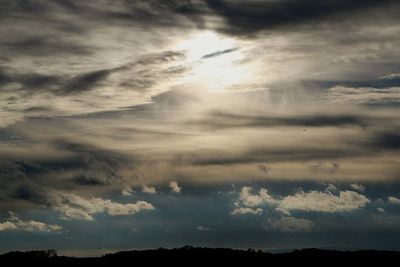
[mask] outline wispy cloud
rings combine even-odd
[[[3,231],[15,231],[38,232],[59,232],[62,228],[61,226],[53,224],[49,224],[42,222],[34,220],[23,220],[19,218],[17,214],[10,212],[10,216],[4,222],[0,222],[0,232]]]

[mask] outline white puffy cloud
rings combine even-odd
[[[241,191],[239,195],[239,199],[245,206],[252,207],[260,206],[262,204],[275,204],[276,200],[272,198],[269,194],[267,189],[261,188],[258,193],[259,194],[252,194],[252,188],[250,187],[242,187]]]
[[[125,196],[129,196],[133,194],[133,191],[131,187],[129,186],[124,187],[121,191],[121,194]]]
[[[17,229],[17,226],[13,223],[8,221],[4,221],[6,222],[0,223],[0,231],[12,230]]]
[[[309,191],[311,192],[299,192],[291,196],[284,197],[280,202],[277,208],[278,210],[289,213],[292,210],[326,212],[346,212],[362,208],[371,201],[363,195],[353,191],[341,191],[339,195],[335,195],[329,192]]]
[[[148,186],[144,185],[143,187],[142,185],[142,192],[152,194],[156,194],[157,192],[155,188],[155,187]]]
[[[392,196],[389,196],[388,198],[388,202],[392,204],[399,204],[400,206],[400,199],[396,197]]]
[[[15,213],[11,212],[10,213],[10,217],[4,222],[0,223],[0,231],[17,230],[21,231],[34,232],[57,232],[62,229],[62,227],[58,225],[52,224],[48,224],[43,222],[32,220],[23,220],[18,217]]]
[[[285,217],[277,220],[270,220],[269,223],[269,227],[283,232],[307,232],[311,231],[314,226],[314,223],[308,219],[291,217]]]
[[[176,193],[180,193],[182,189],[181,185],[180,187],[179,185],[176,181],[173,181],[169,182],[169,185],[172,191],[172,192]]]
[[[152,210],[155,208],[152,204],[145,201],[138,201],[134,203],[123,204],[111,201],[111,200],[94,197],[90,199],[86,199],[76,195],[70,194],[62,194],[59,198],[58,203],[53,209],[59,212],[64,215],[65,218],[85,220],[93,220],[93,215],[100,213],[105,213],[112,216],[125,215],[131,215],[139,212],[145,210]]]
[[[244,215],[248,214],[257,215],[261,214],[263,210],[260,208],[241,207],[236,207],[231,213],[233,215]]]
[[[230,213],[235,214],[259,214],[262,212],[262,208],[254,209],[263,205],[268,205],[274,207],[278,211],[288,214],[293,210],[323,212],[346,212],[362,208],[367,205],[370,201],[366,196],[354,191],[342,191],[338,192],[338,195],[328,191],[324,192],[316,191],[311,191],[307,192],[301,191],[291,195],[278,198],[273,198],[265,188],[261,188],[258,194],[251,194],[252,188],[250,187],[242,187],[240,192],[238,201],[235,204],[235,209]]]
[[[350,185],[354,190],[360,191],[362,192],[366,189],[365,186],[361,185],[363,184],[354,183]]]

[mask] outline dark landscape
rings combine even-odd
[[[225,248],[206,248],[186,246],[181,248],[168,249],[162,248],[151,250],[142,250],[122,251],[97,257],[80,257],[58,256],[56,250],[42,250],[21,252],[19,251],[13,251],[0,255],[0,263],[10,262],[15,263],[28,263],[69,264],[104,264],[143,263],[147,263],[170,262],[176,264],[190,264],[209,263],[253,263],[258,262],[267,264],[276,263],[306,262],[311,264],[316,263],[327,264],[343,262],[344,263],[355,262],[359,263],[364,262],[368,263],[382,261],[388,262],[400,259],[400,252],[396,251],[387,251],[367,250],[349,251],[327,250],[311,248],[282,253],[270,253],[252,249],[240,250]]]

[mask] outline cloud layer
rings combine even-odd
[[[334,246],[376,244],[386,248],[398,248],[399,228],[400,122],[400,51],[399,2],[394,0],[329,0],[325,1],[295,0],[194,0],[152,1],[0,0],[0,34],[7,37],[0,41],[0,249],[35,249],[36,236],[43,236],[43,243],[61,248],[72,247],[74,242],[87,249],[97,249],[106,239],[113,248],[176,246],[187,244],[233,246],[284,248],[290,235],[292,246]],[[63,237],[55,241],[47,232],[56,232]]]

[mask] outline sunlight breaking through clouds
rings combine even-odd
[[[0,230],[0,251],[36,248],[38,238],[44,237],[42,245],[92,251],[185,245],[286,249],[289,245],[304,246],[399,249],[400,227],[400,53],[399,0],[334,0],[320,1],[298,0],[192,0],[150,1],[116,0],[88,1],[0,0],[0,34],[7,37],[0,40]]]

